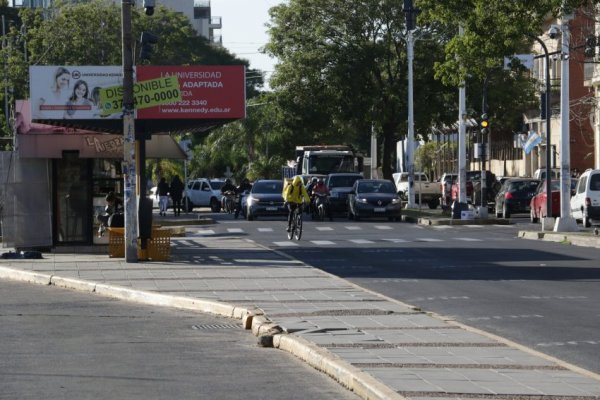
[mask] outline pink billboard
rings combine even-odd
[[[245,65],[233,65],[231,66],[136,66],[136,72],[137,82],[145,81],[166,76],[177,76],[181,93],[182,100],[167,104],[137,110],[137,119],[238,119],[245,118],[246,112],[245,105]]]

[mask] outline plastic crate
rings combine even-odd
[[[140,243],[138,243],[138,259],[142,260],[165,261],[169,259],[170,255],[170,249],[171,231],[167,228],[153,228],[151,239],[147,240],[147,249],[142,251]],[[124,228],[108,228],[109,234],[109,246],[108,244],[109,257],[114,258],[125,258]]]

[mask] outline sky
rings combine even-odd
[[[250,60],[250,68],[260,69],[265,72],[265,78],[268,79],[276,61],[266,55],[260,54],[258,49],[267,43],[268,37],[265,25],[269,21],[268,9],[281,3],[283,0],[211,0],[211,16],[216,17],[222,17],[222,26],[221,33],[223,41],[223,46],[238,57]]]

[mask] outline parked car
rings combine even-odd
[[[495,201],[495,213],[497,217],[509,218],[511,214],[522,213],[530,213],[530,204],[533,197],[540,182],[538,179],[528,178],[512,178],[505,181],[496,196]]]
[[[159,197],[157,194],[157,187],[155,186],[150,189],[148,196],[152,199],[153,208],[159,208]],[[168,201],[167,208],[172,208],[173,204],[172,199],[169,195],[168,197]]]
[[[471,203],[477,205],[481,205],[481,178],[482,173],[481,170],[466,171],[466,199],[467,203]],[[491,171],[487,170],[485,171],[486,195],[486,200],[483,204],[487,204],[490,209],[490,211],[493,206],[496,195],[500,189],[501,186],[496,179],[495,175]],[[459,185],[457,179],[452,187],[452,201],[458,200]]]
[[[192,211],[194,207],[210,207],[212,212],[219,212],[221,208],[222,196],[220,189],[226,181],[218,179],[212,179],[200,178],[200,179],[189,180],[184,190],[184,195],[182,203],[186,211],[188,212]]]
[[[423,172],[414,172],[413,176],[414,182],[413,186],[414,190],[415,202],[418,204],[426,203],[430,209],[435,209],[439,204],[441,192],[440,186],[436,183],[430,181],[428,176]],[[409,185],[407,172],[392,173],[392,176],[398,193],[404,201],[408,200],[408,189]]]
[[[533,178],[542,180],[546,179],[546,168],[540,168],[535,171],[534,170]],[[551,168],[550,171],[550,175],[551,179],[559,179],[560,177],[560,169],[558,168]]]
[[[288,211],[285,206],[282,194],[283,190],[283,180],[258,180],[253,185],[252,189],[246,199],[246,219],[250,221],[255,219],[259,216],[287,216]]]
[[[353,186],[356,181],[363,178],[362,174],[358,173],[330,173],[325,180],[325,185],[330,189],[330,211],[333,213],[346,213],[348,210],[348,195],[352,189]]]
[[[588,169],[579,176],[574,196],[570,199],[570,208],[572,216],[577,220],[581,220],[584,227],[590,227],[592,221],[600,221],[600,169]]]
[[[400,196],[396,193],[396,187],[393,182],[386,180],[360,179],[355,182],[349,194],[348,201],[349,207],[347,216],[351,219],[358,220],[362,218],[377,217],[386,217],[390,220],[400,221],[402,209]]]
[[[547,210],[547,193],[546,186],[547,188],[546,180],[541,180],[537,188],[534,196],[531,200],[530,207],[530,218],[533,223],[538,222],[539,220],[548,216],[556,218],[560,216],[560,180],[551,180],[551,202],[552,210],[551,215],[548,215]],[[572,178],[571,180],[570,195],[573,195],[577,180]]]

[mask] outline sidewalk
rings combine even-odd
[[[452,398],[505,399],[600,399],[600,376],[511,342],[463,325],[438,315],[431,314],[361,288],[341,279],[235,235],[217,237],[176,237],[172,239],[172,256],[169,262],[148,262],[130,263],[96,254],[45,254],[42,260],[0,260],[0,278],[26,281],[92,292],[96,294],[161,306],[191,309],[237,319],[244,328],[251,329],[262,345],[270,345],[289,352],[329,375],[365,399],[447,399]]]

